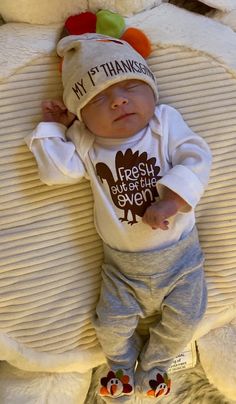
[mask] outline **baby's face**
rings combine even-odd
[[[83,121],[90,131],[95,135],[107,138],[126,138],[133,135],[145,127],[153,116],[155,107],[155,99],[153,91],[149,85],[142,81],[138,80],[125,80],[109,87],[97,95],[82,109],[81,114]]]

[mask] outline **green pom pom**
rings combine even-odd
[[[101,10],[96,13],[97,20],[96,27],[96,32],[100,34],[107,35],[116,38],[120,38],[125,28],[125,21],[123,17],[116,13],[113,13],[107,10]]]
[[[121,369],[115,372],[117,373],[115,374],[118,379],[119,379],[120,381],[123,376],[123,372]]]

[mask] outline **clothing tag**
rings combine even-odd
[[[187,369],[195,367],[197,360],[197,355],[196,346],[195,342],[191,342],[193,343],[188,344],[182,353],[181,353],[175,358],[170,367],[168,370],[169,375],[170,374],[178,371]]]

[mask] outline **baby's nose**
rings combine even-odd
[[[111,105],[112,109],[116,109],[116,108],[126,104],[128,104],[128,98],[123,95],[117,95],[113,97]]]

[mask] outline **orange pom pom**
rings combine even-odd
[[[151,44],[148,38],[144,33],[144,32],[136,28],[130,27],[123,34],[120,39],[121,39],[127,42],[139,53],[145,58],[146,58],[150,55],[151,51]]]
[[[104,386],[100,388],[100,395],[103,396],[109,395],[109,393],[106,387],[105,388]]]

